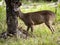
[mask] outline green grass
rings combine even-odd
[[[60,45],[59,41],[60,43],[60,23],[59,23],[54,26],[55,28],[55,33],[53,35],[51,32],[46,26],[45,24],[41,24],[41,25],[34,26],[34,32],[33,33],[35,37],[31,37],[27,39],[21,39],[23,38],[17,39],[15,37],[9,38],[5,40],[4,39],[0,39],[0,45]],[[26,10],[25,8],[21,7],[21,11],[24,13],[33,12],[43,10],[50,10],[54,12],[55,12],[55,8],[54,8],[50,6],[48,6],[45,4],[46,5],[42,5],[40,8],[40,6],[36,7],[38,6],[33,6],[33,7]],[[6,12],[4,7],[2,5],[0,8],[0,33],[6,30]],[[60,22],[60,8],[57,9],[56,18],[56,22]],[[18,21],[20,22],[18,22],[19,26],[22,26],[25,30],[26,28],[26,27],[23,22],[19,19]]]
[[[4,7],[2,6],[0,6],[0,32],[1,32],[5,30],[6,30],[6,12]]]

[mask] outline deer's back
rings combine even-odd
[[[26,21],[32,24],[36,24],[34,25],[42,23],[46,21],[53,20],[55,18],[55,14],[51,11],[47,10],[43,10],[43,11],[34,12],[26,13],[24,14]]]

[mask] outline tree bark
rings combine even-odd
[[[15,34],[17,29],[18,24],[17,15],[13,13],[15,13],[13,10],[13,9],[11,5],[11,2],[15,1],[13,0],[14,1],[9,0],[5,0],[6,4],[6,18],[7,26],[7,30],[8,34]]]

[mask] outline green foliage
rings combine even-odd
[[[54,2],[59,1],[57,0],[51,0]]]
[[[52,2],[50,1],[55,2],[59,0],[57,0],[20,0],[23,2]]]
[[[60,2],[58,5],[59,9],[60,7]]]
[[[3,0],[0,0],[1,1]]]
[[[4,31],[6,28],[6,15],[5,8],[2,6],[0,6],[0,32]]]

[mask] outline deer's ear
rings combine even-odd
[[[20,6],[23,4],[20,2],[17,4]]]

